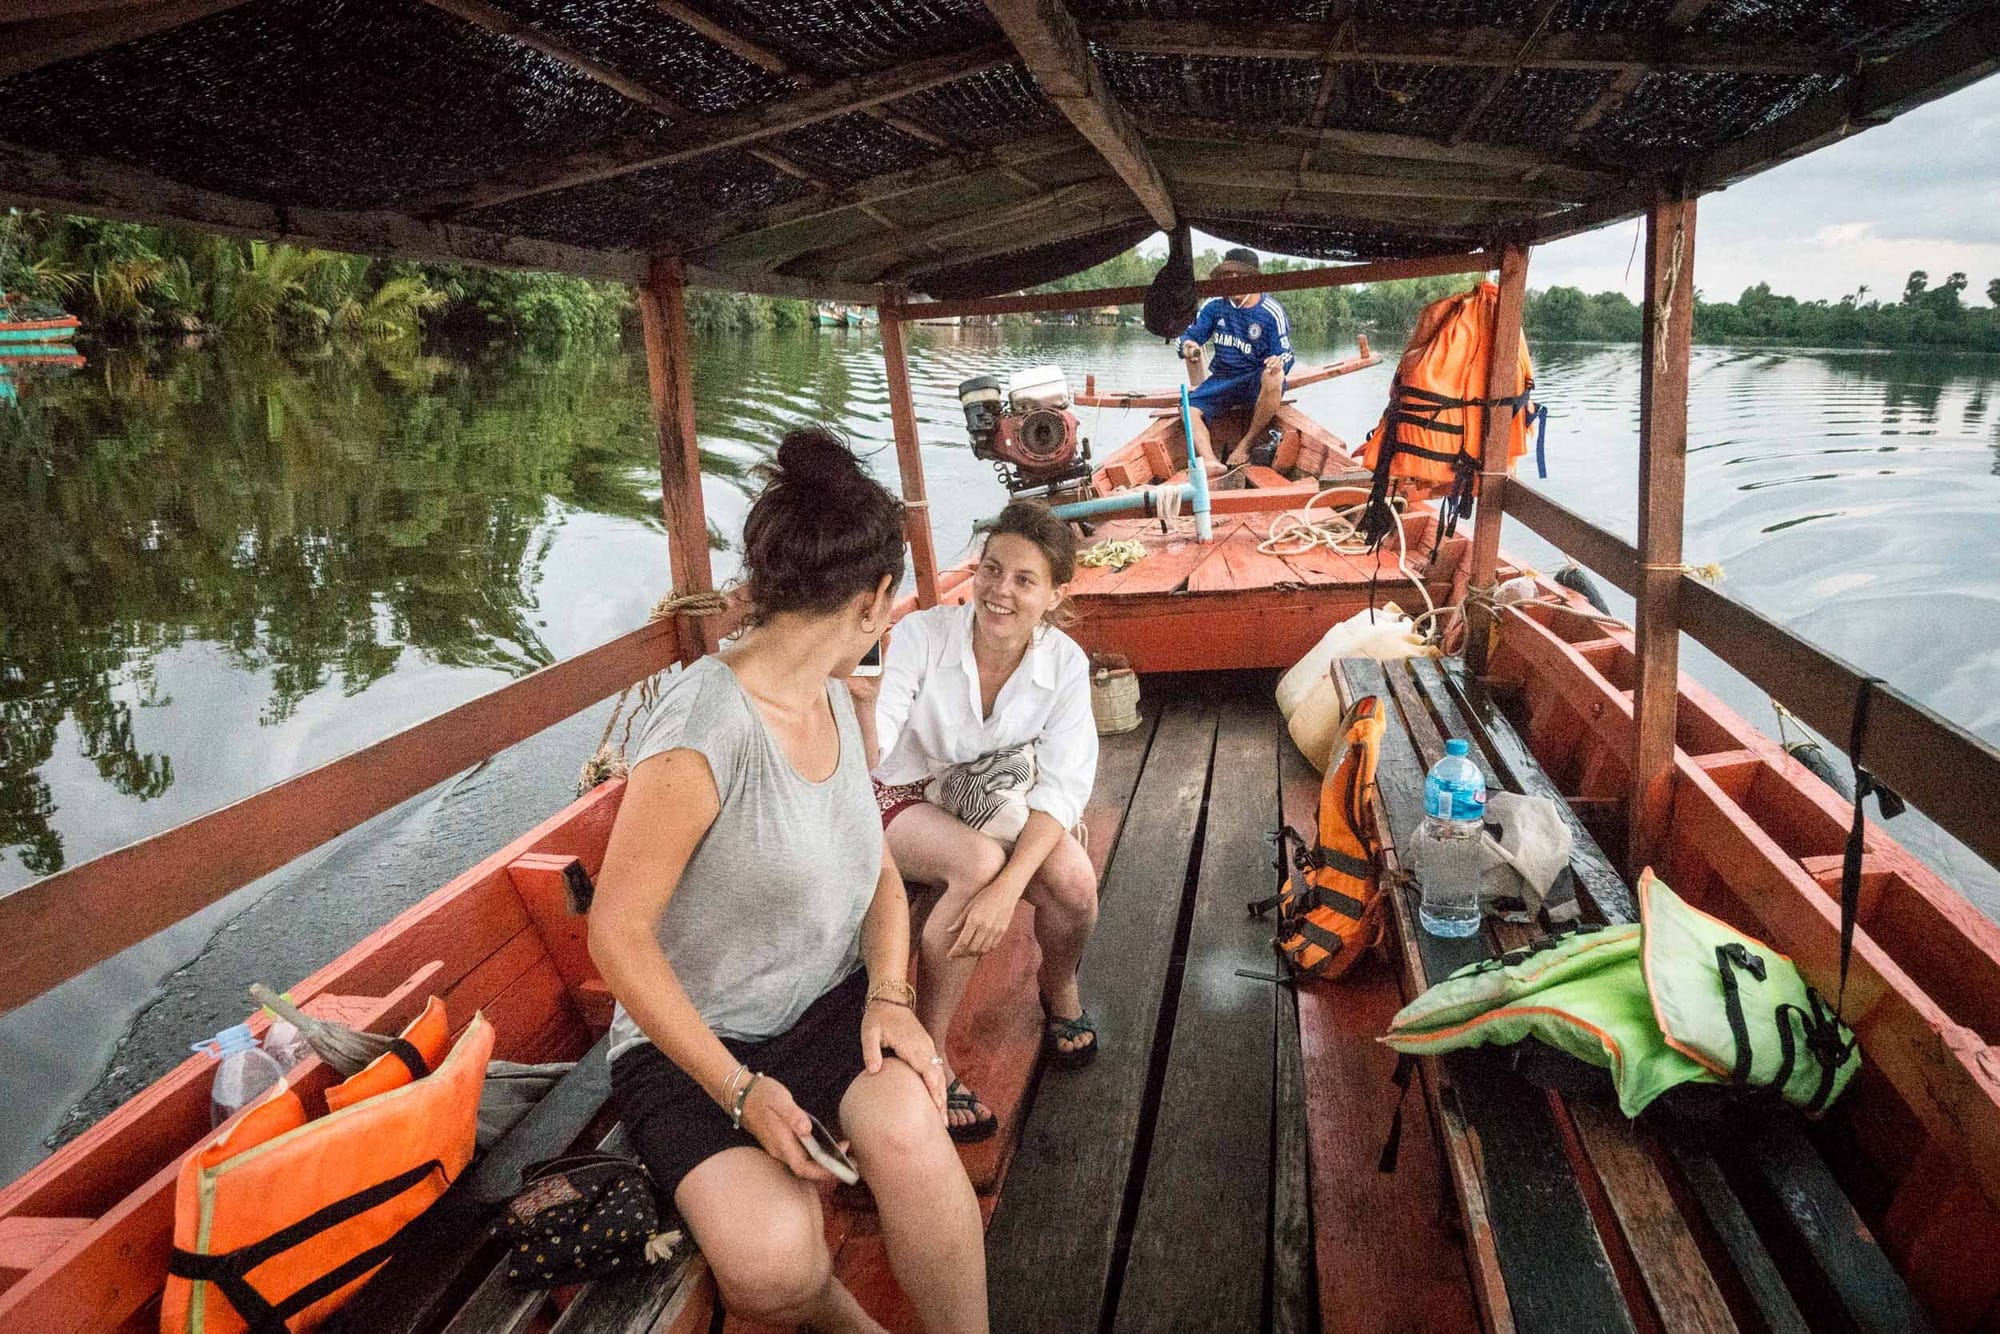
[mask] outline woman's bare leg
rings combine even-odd
[[[675,1203],[712,1271],[729,1313],[757,1323],[784,1325],[808,1324],[825,1334],[885,1334],[833,1275],[817,1189],[792,1174],[760,1148],[730,1148],[702,1162],[684,1178],[675,1193]]]
[[[849,1086],[841,1105],[841,1126],[876,1201],[891,1269],[927,1331],[955,1334],[986,1334],[988,1323],[983,1227],[978,1204],[965,1170],[921,1079],[903,1062],[890,1057],[878,1074],[862,1074]]]
[[[916,1013],[943,1055],[950,1024],[979,961],[977,957],[949,957],[956,938],[952,928],[970,902],[1005,866],[1005,853],[998,843],[927,801],[905,809],[887,828],[888,845],[904,878],[944,887],[944,893],[925,921],[919,939],[920,968]],[[978,1109],[953,1115],[956,1124],[971,1124],[979,1115]]]
[[[1097,877],[1088,855],[1074,837],[1066,833],[1031,880],[1025,896],[1035,909],[1034,930],[1043,955],[1038,976],[1042,992],[1054,1016],[1071,1019],[1084,1012],[1077,981],[1078,966],[1096,922],[1098,909]],[[1075,1050],[1091,1041],[1085,1036],[1060,1044],[1064,1050]]]

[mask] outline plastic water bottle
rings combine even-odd
[[[259,1047],[247,1024],[240,1024],[224,1030],[213,1037],[191,1045],[191,1050],[215,1055],[221,1061],[211,1085],[211,1125],[218,1126],[279,1082],[282,1072],[277,1061]]]
[[[273,1020],[266,1030],[262,1043],[262,1050],[274,1059],[282,1072],[288,1072],[313,1053],[312,1048],[302,1033],[290,1022],[280,1017]]]
[[[1472,935],[1479,929],[1480,843],[1486,799],[1485,779],[1478,765],[1471,760],[1469,742],[1453,738],[1446,743],[1446,754],[1431,768],[1425,782],[1426,817],[1419,831],[1415,860],[1421,887],[1420,922],[1430,934],[1455,939]]]

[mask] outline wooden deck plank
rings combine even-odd
[[[1269,925],[1245,913],[1245,901],[1267,892],[1274,879],[1269,835],[1277,809],[1276,712],[1267,702],[1230,700],[1220,710],[1214,753],[1214,772],[1227,777],[1209,796],[1192,916],[1152,1143],[1113,1328],[1135,1334],[1164,1329],[1253,1329],[1263,1324],[1270,1203],[1275,1020],[1271,983],[1237,974],[1271,970]],[[1216,1263],[1216,1238],[1231,1238],[1226,1263]]]
[[[1635,1328],[1586,1201],[1571,1169],[1545,1095],[1480,1051],[1452,1053],[1437,1063],[1477,1145],[1492,1235],[1517,1331],[1631,1331]],[[1383,740],[1378,787],[1397,847],[1409,847],[1422,817],[1422,766],[1410,737],[1410,725],[1423,726],[1425,718],[1406,721],[1392,708]],[[1494,952],[1485,935],[1446,941],[1419,930],[1413,943],[1424,970],[1423,985]],[[1347,658],[1336,665],[1347,692],[1394,698],[1394,684],[1381,663]],[[1399,891],[1414,900],[1413,887]]]
[[[1413,1095],[1404,1106],[1406,1120],[1396,1172],[1379,1172],[1378,1158],[1397,1103],[1393,1053],[1377,1040],[1404,999],[1393,968],[1368,960],[1335,983],[1306,983],[1295,990],[1310,1165],[1311,1241],[1320,1322],[1310,1327],[1331,1334],[1373,1334],[1386,1327],[1414,1330],[1471,1330],[1479,1325],[1462,1245],[1442,1207],[1449,1193],[1425,1101]],[[1278,738],[1284,821],[1304,833],[1315,829],[1321,778],[1288,739]],[[1274,1296],[1274,1318],[1287,1310]],[[1281,1003],[1294,997],[1290,988],[1281,989]],[[1284,1272],[1274,1268],[1274,1285]]]
[[[1288,986],[1274,987],[1276,1035],[1274,1069],[1273,1161],[1270,1271],[1271,1305],[1270,1328],[1274,1334],[1314,1334],[1318,1327],[1312,1221],[1307,1096],[1297,990]]]
[[[1290,586],[1301,582],[1292,567],[1280,558],[1261,552],[1258,548],[1264,533],[1254,525],[1239,521],[1216,544],[1216,552],[1189,574],[1186,587],[1191,592],[1220,592]]]
[[[1220,544],[1246,521],[1237,516],[1218,516],[1213,523],[1214,541],[1205,544],[1197,541],[1191,520],[1183,516],[1164,534],[1156,520],[1129,520],[1100,526],[1091,541],[1137,541],[1146,547],[1149,555],[1120,571],[1092,569],[1080,572],[1071,594],[1090,597],[1174,592],[1184,587],[1192,574],[1214,556]]]
[[[1041,955],[1032,935],[1032,909],[1024,904],[1018,907],[1006,940],[982,962],[955,1017],[947,1046],[953,1070],[988,1103],[1002,1122],[1002,1131],[983,1143],[961,1146],[960,1155],[977,1192],[997,1191],[1018,1141],[1018,1127],[1038,1058],[1042,1028],[1036,973]],[[1101,738],[1096,782],[1083,819],[1091,831],[1090,854],[1101,883],[1124,822],[1159,716],[1158,704],[1144,701],[1142,726],[1127,734]]]
[[[1211,707],[1176,701],[1161,720],[1105,883],[1101,916],[1083,964],[1083,981],[1105,1046],[1096,1061],[1079,1071],[1050,1071],[1037,1089],[1021,1133],[1021,1146],[988,1235],[988,1268],[995,1329],[1095,1329],[1100,1321],[1141,1113],[1160,1001],[1160,981],[1167,972],[1195,830],[1206,789],[1216,721]]]

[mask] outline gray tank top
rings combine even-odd
[[[692,856],[658,923],[658,939],[678,979],[708,1027],[726,1039],[761,1040],[786,1032],[813,1002],[849,976],[859,964],[860,923],[872,901],[882,862],[882,830],[851,700],[844,686],[829,680],[827,690],[840,736],[837,768],[824,782],[810,783],[794,769],[726,663],[707,656],[666,680],[631,763],[677,748],[695,751],[706,757],[720,797],[719,813]],[[647,1040],[620,1004],[611,1026],[611,1056]]]

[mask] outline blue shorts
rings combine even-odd
[[[1189,391],[1190,407],[1202,413],[1205,420],[1213,420],[1217,414],[1235,407],[1253,408],[1261,391],[1262,367],[1231,376],[1212,375],[1199,386]]]

